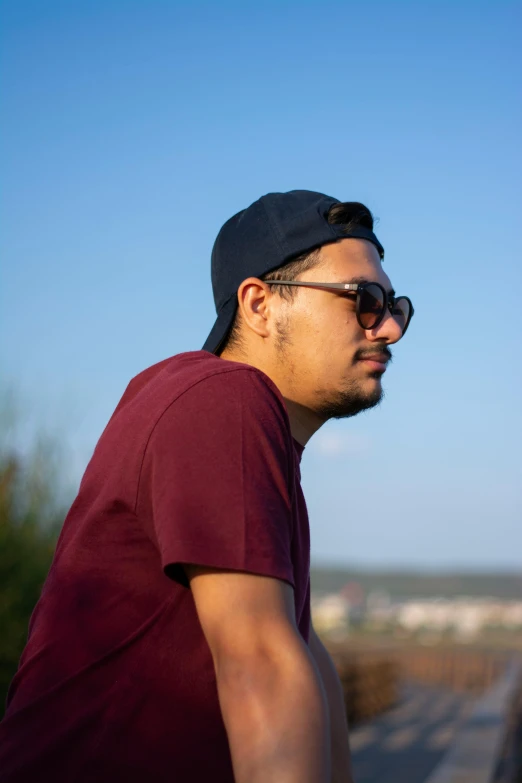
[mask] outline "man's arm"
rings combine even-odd
[[[275,578],[194,566],[184,566],[189,579],[199,619],[214,661],[220,705],[229,741],[236,783],[265,783],[270,780],[279,783],[329,783],[331,774],[328,709],[322,683],[313,658],[295,624],[293,589],[286,583]]]
[[[311,629],[309,646],[320,674],[327,697],[330,719],[332,766],[332,783],[353,783],[346,712],[342,687],[333,662],[330,655],[313,629]]]

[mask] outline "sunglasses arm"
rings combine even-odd
[[[263,282],[273,285],[290,285],[314,288],[337,291],[358,291],[359,284],[332,283],[328,283],[301,281],[273,280],[264,280]]]

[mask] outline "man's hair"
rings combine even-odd
[[[334,204],[330,209],[327,217],[328,223],[339,225],[348,233],[355,226],[360,226],[372,230],[374,226],[374,219],[372,214],[366,206],[359,202],[344,202]],[[321,248],[318,247],[294,258],[282,266],[275,269],[260,277],[261,280],[296,280],[300,275],[316,266],[320,261]],[[240,312],[238,310],[226,339],[220,348],[219,353],[230,348],[239,348],[242,343]],[[277,294],[287,300],[291,300],[299,292],[295,286],[277,286]]]

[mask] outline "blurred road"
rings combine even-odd
[[[473,706],[474,700],[468,695],[455,693],[446,689],[416,684],[407,684],[402,689],[400,702],[397,707],[378,718],[356,728],[351,734],[351,743],[355,783],[423,783],[443,757],[451,743],[456,729]]]

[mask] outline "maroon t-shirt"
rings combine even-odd
[[[0,725],[0,782],[9,783],[48,780],[57,783],[172,781],[233,783],[229,746],[219,706],[213,663],[182,566],[187,563],[244,571],[285,580],[294,586],[296,619],[303,638],[308,640],[310,622],[308,517],[300,485],[299,461],[303,449],[293,440],[284,401],[275,385],[259,370],[199,351],[178,355],[148,369],[132,380],[96,447],[61,533],[54,561],[30,623],[29,639],[9,693],[6,716]]]

